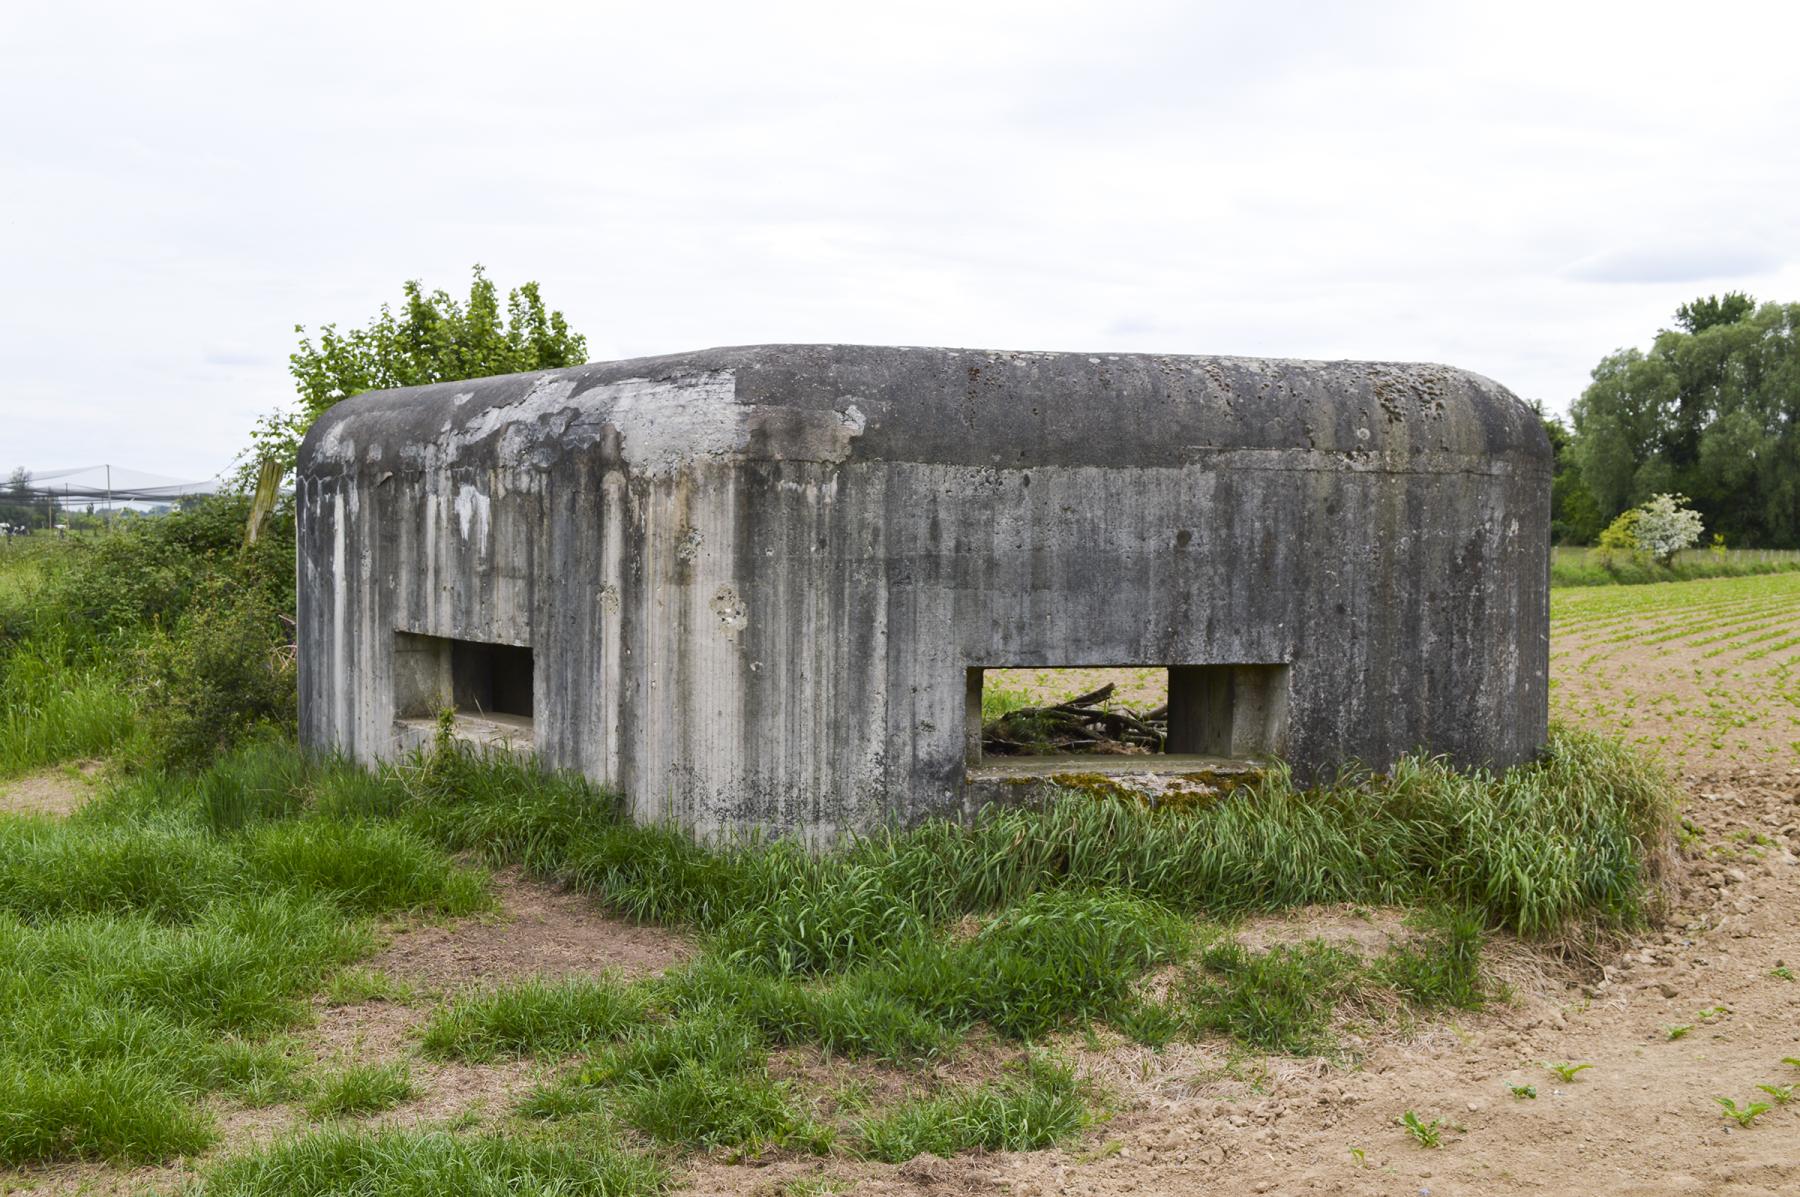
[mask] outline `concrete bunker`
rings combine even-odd
[[[1308,779],[1357,759],[1380,769],[1415,748],[1490,767],[1529,759],[1547,731],[1549,447],[1535,414],[1494,382],[1443,366],[827,346],[762,345],[368,394],[337,404],[308,435],[299,466],[301,715],[304,742],[369,761],[393,757],[431,736],[438,711],[453,706],[457,735],[533,748],[547,765],[577,769],[619,790],[636,819],[671,819],[706,837],[758,829],[814,840],[939,813],[958,814],[1059,772],[1171,775],[1250,767],[1277,755]],[[1121,757],[997,757],[982,749],[982,686],[991,669],[1071,666],[1163,670],[1167,699],[1156,751]]]

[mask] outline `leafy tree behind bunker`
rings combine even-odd
[[[300,441],[315,420],[337,402],[365,391],[462,380],[584,364],[587,340],[571,328],[562,312],[547,307],[536,282],[526,282],[508,292],[504,306],[495,285],[476,264],[466,302],[441,289],[427,293],[418,279],[403,283],[404,298],[398,314],[385,303],[365,327],[342,330],[335,322],[319,326],[316,342],[303,325],[295,325],[300,345],[290,357],[290,371],[298,387],[298,407],[272,413],[256,425],[239,480],[248,486],[262,460],[273,459],[291,471]]]
[[[1732,544],[1775,547],[1800,546],[1800,304],[1756,304],[1749,296],[1736,292],[1683,304],[1675,316],[1676,328],[1661,331],[1648,351],[1625,349],[1606,356],[1593,372],[1593,381],[1571,408],[1573,439],[1567,452],[1604,522],[1658,493],[1688,494],[1710,528],[1723,533]]]

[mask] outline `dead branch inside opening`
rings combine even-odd
[[[1202,665],[1026,668],[973,667],[968,670],[966,727],[970,765],[992,758],[1059,756],[1145,758],[1144,767],[1155,768],[1159,758],[1196,757],[1259,759],[1283,752],[1286,736],[1288,667],[1284,664],[1230,663]]]

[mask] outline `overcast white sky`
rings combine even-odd
[[[362,323],[410,277],[457,292],[478,260],[503,287],[536,278],[603,359],[774,340],[1436,360],[1470,368],[1564,408],[1604,352],[1647,341],[1685,298],[1736,287],[1765,299],[1800,300],[1800,6],[1259,3],[650,4],[89,3],[7,0],[0,7],[0,280],[0,469],[111,463],[200,478],[226,467],[256,415],[286,401],[293,324]]]

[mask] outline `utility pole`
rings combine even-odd
[[[106,464],[105,468],[106,474],[106,509],[105,524],[108,530],[111,530],[112,507],[112,491],[110,477],[110,464]]]

